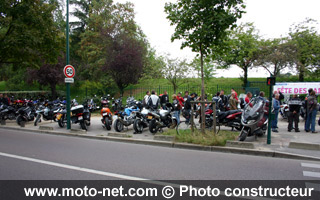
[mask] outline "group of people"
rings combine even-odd
[[[315,94],[316,94],[314,90],[310,88],[308,91],[308,95],[305,99],[304,107],[306,112],[305,117],[305,123],[304,130],[307,132],[318,133],[315,129],[316,119],[316,115],[319,108],[318,109],[317,99]],[[289,109],[288,118],[288,129],[287,129],[290,133],[294,128],[295,132],[300,132],[299,127],[299,119],[302,102],[296,93],[292,97],[288,102]],[[283,106],[281,102],[281,100],[285,98],[281,92],[275,91],[273,95],[274,96],[272,104],[275,117],[271,124],[273,133],[274,132],[278,132],[278,126],[277,128],[278,120],[278,115],[280,110]]]
[[[12,103],[11,102],[10,98],[8,98],[7,94],[2,95],[4,94],[0,94],[0,105],[4,105],[8,106]]]

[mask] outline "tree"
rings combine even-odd
[[[57,95],[56,90],[56,85],[60,83],[63,83],[64,77],[62,70],[65,65],[65,56],[61,55],[58,59],[57,63],[53,64],[50,64],[46,63],[41,66],[40,69],[36,69],[28,68],[27,72],[28,74],[27,82],[30,84],[34,82],[32,81],[36,81],[41,85],[47,85],[50,87],[51,91],[52,98],[56,98]]]
[[[259,47],[259,37],[258,32],[255,28],[252,23],[245,23],[247,24],[242,24],[232,31],[230,31],[228,37],[224,40],[224,44],[223,48],[215,46],[213,48],[212,60],[217,60],[221,68],[225,69],[231,67],[229,66],[235,65],[243,70],[244,74],[243,79],[243,85],[245,88],[247,84],[248,74],[249,68],[252,67],[256,59],[258,47]]]
[[[189,73],[189,68],[188,64],[186,60],[171,59],[167,56],[166,55],[165,62],[165,66],[162,70],[162,73],[164,77],[165,78],[172,84],[174,91],[175,95],[177,90],[184,82],[185,84],[186,80],[186,79]]]
[[[134,20],[134,13],[133,4],[129,3],[121,4],[120,3],[112,4],[112,0],[93,0],[89,13],[88,25],[82,37],[81,45],[82,53],[82,57],[90,66],[89,72],[99,72],[99,76],[106,75],[110,75],[119,88],[121,95],[127,85],[136,83],[142,75],[144,66],[146,60],[147,44],[144,35]]]
[[[306,72],[311,68],[315,67],[319,67],[320,53],[320,36],[312,25],[315,21],[315,20],[310,19],[306,19],[306,21],[302,22],[290,29],[289,37],[291,41],[292,44],[296,46],[297,52],[297,59],[296,65],[299,75],[299,81],[303,82],[305,77]]]
[[[6,0],[2,0],[0,3],[0,66],[5,63],[9,64],[12,63],[16,63],[20,66],[33,66],[37,67],[40,66],[43,59],[51,62],[56,60],[60,51],[52,51],[52,48],[56,45],[57,41],[62,39],[58,28],[55,26],[54,21],[53,13],[56,8],[56,5],[51,5],[40,0],[26,0],[22,1]]]
[[[170,39],[173,41],[177,39],[184,39],[180,48],[191,47],[192,51],[200,53],[201,79],[201,98],[204,99],[205,92],[204,89],[204,84],[203,61],[205,56],[211,53],[211,45],[220,46],[222,41],[226,36],[227,30],[236,26],[236,22],[241,16],[245,7],[242,0],[178,0],[177,3],[166,3],[165,7],[165,11],[168,15],[167,18],[171,21],[171,25],[175,25],[175,32]],[[204,106],[201,106],[202,119],[204,119]],[[202,131],[204,134],[204,120],[202,120]]]
[[[280,75],[281,71],[282,71],[287,68],[292,68],[295,62],[296,56],[296,50],[295,46],[289,43],[288,43],[286,39],[282,38],[283,39],[278,39],[268,40],[261,42],[261,45],[258,51],[257,50],[257,55],[256,60],[254,64],[255,66],[260,67],[259,66],[264,68],[271,73],[276,77],[276,76]]]

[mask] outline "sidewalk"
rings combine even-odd
[[[125,127],[124,132],[118,133],[113,130],[109,131],[103,128],[99,117],[92,117],[91,124],[88,128],[87,132],[81,130],[79,124],[72,124],[71,130],[67,130],[66,127],[60,128],[56,122],[46,121],[42,121],[38,126],[34,126],[32,122],[27,123],[24,128],[18,126],[15,121],[7,121],[5,125],[0,125],[0,128],[7,128],[21,130],[25,130],[33,132],[39,132],[64,135],[77,136],[85,137],[95,139],[107,139],[115,141],[122,141],[127,142],[165,146],[181,148],[227,152],[243,153],[253,155],[264,155],[263,152],[267,152],[269,157],[270,156],[276,157],[272,152],[283,153],[283,155],[278,157],[286,157],[285,154],[293,154],[308,157],[315,157],[320,159],[320,140],[320,133],[315,134],[304,132],[304,121],[301,119],[299,126],[301,132],[297,133],[293,131],[288,133],[287,128],[287,122],[280,117],[278,125],[279,126],[278,133],[271,132],[271,145],[267,145],[267,136],[255,138],[256,137],[248,137],[245,142],[249,142],[253,149],[244,149],[242,145],[238,148],[230,147],[203,147],[199,145],[183,144],[179,144],[171,142],[159,141],[154,140],[154,135],[152,135],[146,127],[142,134],[135,134],[132,125],[127,128]],[[297,142],[299,148],[288,148],[295,142]],[[311,145],[318,147],[318,150],[308,150]],[[232,128],[226,127],[221,127],[221,129],[229,130]],[[188,128],[182,122],[181,128]],[[317,124],[316,130],[320,130],[320,128]]]

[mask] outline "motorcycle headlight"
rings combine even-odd
[[[256,122],[255,120],[249,120],[247,124],[252,124]]]

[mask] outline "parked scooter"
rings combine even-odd
[[[266,133],[268,121],[268,110],[269,102],[268,102],[264,99],[260,97],[258,97],[252,99],[249,104],[246,105],[242,114],[241,118],[241,122],[243,126],[239,136],[239,141],[243,141],[245,140],[247,136],[262,136]]]
[[[18,115],[16,119],[17,124],[19,125],[23,122],[33,121],[35,117],[36,114],[35,111],[33,104],[30,102],[29,102],[26,107],[22,107],[18,109],[17,113]]]
[[[151,120],[149,124],[149,130],[152,134],[156,134],[159,130],[160,132],[164,131],[162,129],[166,127],[173,129],[174,128],[177,126],[177,119],[174,117],[173,117],[171,113],[174,111],[174,108],[172,104],[171,103],[167,103],[166,106],[168,110],[162,110],[150,111],[148,114],[148,119]]]

